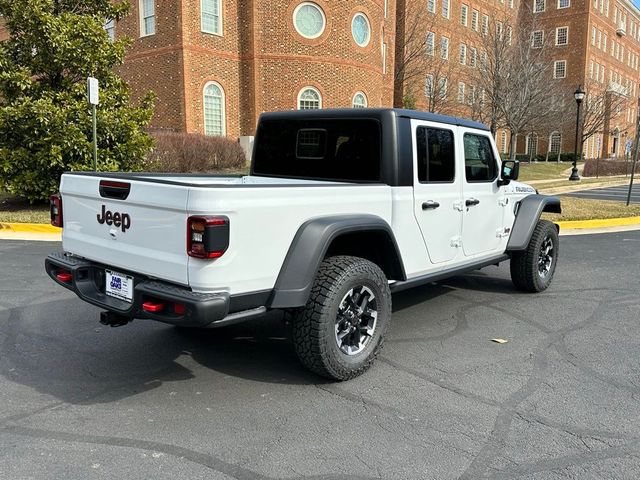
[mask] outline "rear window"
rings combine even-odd
[[[379,181],[381,176],[381,129],[378,121],[370,119],[356,119],[320,120],[267,120],[261,122],[254,157],[253,174],[260,175],[325,180],[364,182],[372,182]]]

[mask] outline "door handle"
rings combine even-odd
[[[466,200],[465,205],[468,207],[477,205],[481,202],[479,200],[474,198],[471,198]]]
[[[439,208],[440,204],[437,202],[430,200],[428,201],[423,203],[422,205],[422,209],[425,210],[431,209],[435,209]]]

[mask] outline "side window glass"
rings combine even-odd
[[[487,136],[471,134],[464,134],[464,140],[465,162],[465,173],[467,182],[491,182],[497,178],[497,164],[493,152],[489,138]]]
[[[453,182],[455,175],[455,156],[453,132],[448,130],[424,127],[418,127],[416,135],[418,154],[418,178],[421,183],[444,182]]]

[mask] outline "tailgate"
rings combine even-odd
[[[63,247],[65,251],[110,266],[186,285],[188,284],[187,270],[188,258],[186,251],[186,208],[189,191],[189,186],[161,183],[155,183],[151,180],[124,179],[82,175],[66,174],[62,176],[61,189],[63,205]],[[117,198],[124,196],[129,189],[125,199]]]

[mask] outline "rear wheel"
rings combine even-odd
[[[346,256],[329,257],[321,264],[306,306],[295,312],[292,324],[292,334],[295,350],[302,363],[310,370],[322,376],[335,380],[345,380],[356,377],[368,369],[381,349],[385,332],[391,317],[391,296],[387,279],[379,267],[371,262],[362,258]]]
[[[514,252],[510,264],[511,277],[514,284],[520,290],[531,292],[540,292],[548,288],[554,275],[557,263],[559,247],[559,239],[557,229],[551,221],[540,220],[536,226],[526,250],[519,252]]]

